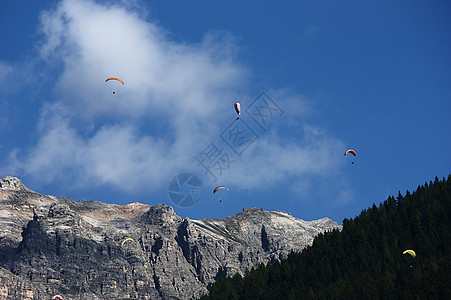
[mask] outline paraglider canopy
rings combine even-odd
[[[236,102],[235,104],[234,102],[234,107],[237,114],[238,115],[237,120],[238,120],[241,113],[241,110],[240,103]]]
[[[104,81],[107,82],[112,80],[117,81],[121,83],[123,84],[121,85],[124,85],[124,81],[122,79],[115,77],[112,77],[108,78]],[[116,92],[114,91],[111,93],[115,94]]]
[[[111,80],[115,80],[121,82],[123,85],[124,83],[124,81],[119,78],[115,77],[112,77],[108,78],[104,81],[107,82]]]
[[[214,195],[218,190],[225,189],[228,191],[230,190],[226,187],[224,186],[223,186],[220,186],[216,187],[213,191]]]
[[[52,300],[56,300],[54,299],[59,300],[64,300],[62,296],[56,295],[52,297]]]
[[[224,186],[220,186],[216,187],[213,191],[213,194],[216,194],[217,191],[224,189],[228,191],[230,190],[226,187]],[[219,199],[221,203],[222,201],[221,197],[220,199]]]
[[[408,249],[409,250],[406,250],[402,253],[404,254],[408,254],[412,256],[412,257],[416,257],[416,253],[412,250]]]
[[[344,154],[345,156],[349,153],[355,156],[356,156],[356,152],[354,150],[351,149],[347,150]]]
[[[354,150],[350,149],[348,150],[344,153],[345,156],[349,153],[353,155],[354,156],[356,156],[356,152]],[[350,162],[353,164],[354,164],[354,161]]]
[[[126,241],[133,241],[131,242],[135,241],[131,238],[128,238],[124,240],[121,244],[121,248],[122,248]]]

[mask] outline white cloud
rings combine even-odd
[[[110,185],[128,192],[160,189],[167,184],[169,178],[181,172],[196,168],[194,157],[219,135],[222,126],[234,118],[232,93],[243,89],[248,79],[248,70],[237,62],[235,42],[231,36],[223,33],[207,33],[203,42],[198,44],[181,44],[168,39],[164,30],[123,6],[116,4],[100,5],[90,1],[63,0],[54,10],[43,13],[41,17],[43,40],[38,49],[45,66],[42,72],[58,79],[54,86],[56,99],[43,106],[38,129],[38,140],[30,148],[13,153],[14,158],[10,169],[20,170],[42,183],[70,180],[73,187],[104,185]],[[310,109],[307,99],[282,90],[274,90],[275,96],[280,100],[287,115],[288,125],[282,119],[274,129],[261,137],[226,174],[228,181],[240,187],[267,186],[301,175],[330,173],[339,163],[334,153],[342,153],[343,144],[323,130],[296,120],[308,114]],[[115,82],[103,82],[109,76],[116,76],[125,80],[125,86]],[[286,134],[282,126],[300,126],[293,137],[293,127]]]
[[[120,189],[130,192],[135,190],[154,189],[165,183],[161,181],[170,176],[180,162],[172,156],[172,149],[164,142],[147,135],[139,135],[134,127],[126,124],[106,125],[96,130],[92,136],[84,137],[71,126],[69,120],[58,105],[49,105],[44,108],[39,126],[41,135],[36,145],[23,158],[19,158],[21,153],[15,153],[15,167],[24,170],[26,174],[38,177],[41,183],[46,183],[56,180],[64,182],[71,181],[74,186],[79,188],[86,184],[90,187],[105,184],[111,184]]]
[[[343,143],[337,139],[330,136],[322,129],[307,125],[297,131],[298,138],[287,137],[283,134],[275,130],[268,135],[262,137],[249,147],[241,158],[231,167],[230,172],[226,176],[228,182],[239,185],[240,183],[250,188],[259,187],[270,187],[277,185],[281,182],[292,182],[293,178],[301,176],[320,175],[328,176],[333,173],[342,162],[337,154],[340,153],[343,147]]]
[[[95,116],[116,113],[130,117],[162,114],[168,117],[185,112],[195,117],[206,116],[215,110],[219,91],[237,84],[244,78],[245,70],[233,62],[233,58],[227,56],[230,47],[225,40],[223,45],[217,46],[215,54],[211,52],[211,38],[209,34],[204,43],[199,45],[187,45],[174,43],[166,37],[163,30],[119,6],[113,5],[103,6],[87,1],[63,1],[56,11],[43,14],[42,21],[46,42],[42,45],[41,54],[44,58],[53,60],[57,58],[65,65],[57,86],[63,100],[80,105],[76,108],[85,114]],[[100,84],[106,77],[115,76],[122,78],[126,83],[123,87],[118,86],[118,99],[111,99],[110,84]],[[220,56],[221,48],[227,59]]]
[[[43,72],[53,76],[57,72],[55,87],[57,99],[43,107],[38,128],[39,139],[29,150],[17,152],[13,165],[8,169],[19,170],[42,181],[42,174],[46,174],[46,180],[50,182],[65,177],[71,177],[74,183],[79,185],[89,180],[93,184],[106,184],[120,185],[124,177],[134,177],[133,184],[121,185],[124,190],[157,188],[166,183],[161,181],[194,163],[194,156],[200,144],[205,143],[219,130],[214,124],[228,116],[217,113],[229,90],[243,86],[247,71],[236,62],[233,55],[235,47],[227,34],[224,38],[214,33],[208,33],[203,43],[195,45],[178,44],[168,39],[164,34],[164,30],[143,19],[137,14],[119,5],[103,6],[90,1],[62,1],[54,10],[43,13],[41,17],[43,40],[38,51],[45,65]],[[105,77],[116,76],[125,80],[125,86],[112,82],[104,83]],[[112,96],[112,89],[118,92]]]

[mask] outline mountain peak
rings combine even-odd
[[[20,191],[30,191],[21,181],[21,180],[16,177],[9,176],[5,176],[7,177],[0,178],[0,190]]]

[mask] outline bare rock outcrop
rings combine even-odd
[[[219,277],[232,275],[237,272],[242,273],[248,268],[284,258],[292,251],[300,251],[312,243],[314,236],[320,232],[340,229],[340,225],[327,218],[309,222],[298,219],[285,212],[276,211],[270,212],[255,208],[244,209],[241,213],[222,219],[211,219],[193,220],[177,216],[172,207],[162,204],[152,206],[136,203],[125,205],[107,204],[95,201],[74,201],[65,197],[44,196],[27,189],[16,177],[0,178],[0,299],[46,299],[57,293],[68,299],[188,299],[197,298],[206,293],[210,285]],[[121,246],[126,237],[133,239],[127,241]]]

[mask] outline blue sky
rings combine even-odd
[[[286,211],[299,218],[310,220],[327,216],[338,222],[356,216],[360,211],[401,191],[412,190],[426,181],[449,176],[451,164],[451,1],[284,1],[213,2],[209,1],[28,1],[26,10],[21,2],[1,1],[0,9],[0,176],[17,176],[32,190],[45,194],[120,204],[139,202],[149,204],[165,203],[173,206],[180,216],[193,218],[223,218],[249,207]],[[192,173],[202,182],[203,195],[195,205],[181,208],[170,201],[168,190],[171,180],[180,173]],[[258,108],[269,111],[259,97],[263,91],[274,111],[261,128],[254,114]],[[195,160],[216,149],[222,160],[210,161],[210,174]],[[236,153],[230,145],[233,130],[246,132]],[[241,102],[243,114],[237,121],[233,104]],[[218,185],[226,185],[230,190],[213,195],[211,190]],[[357,151],[356,159],[342,155],[349,147]],[[114,76],[124,79],[125,85],[104,79]],[[224,168],[221,174],[214,167],[216,162]]]

